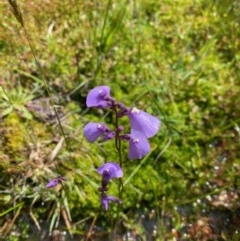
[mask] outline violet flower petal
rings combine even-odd
[[[122,201],[114,196],[107,196],[108,201],[110,201],[122,203]]]
[[[107,186],[110,180],[110,172],[106,170],[104,170],[102,174],[102,190],[108,189],[107,188]]]
[[[108,206],[110,206],[108,204],[109,202],[107,198],[107,196],[103,196],[102,194],[101,198],[101,202],[103,206],[106,211],[108,210]]]
[[[113,196],[108,196],[104,193],[102,193],[101,198],[101,202],[103,206],[106,211],[108,210],[109,204],[110,201],[115,202],[121,203],[123,202],[119,199]]]
[[[145,137],[149,138],[155,135],[158,131],[161,123],[159,119],[154,116],[151,115],[146,112],[145,112],[134,107],[135,108],[130,109],[128,113],[129,121],[130,119],[131,129],[131,134],[135,134],[136,130],[138,132],[143,132],[141,133],[145,135]]]
[[[109,107],[109,102],[107,99],[107,97],[110,98],[110,87],[108,86],[98,86],[91,90],[90,91],[87,96],[86,103],[87,107],[93,107],[104,108]]]
[[[106,163],[99,167],[97,170],[100,175],[102,175],[106,172],[110,173],[109,174],[109,179],[117,178],[121,178],[123,176],[123,172],[121,167],[116,163],[112,162],[107,162],[109,163]]]
[[[66,177],[63,177],[59,175],[57,178],[50,180],[46,186],[46,188],[49,188],[54,187],[61,183],[63,182],[61,181],[66,181]]]
[[[46,188],[49,188],[57,186],[59,183],[58,179],[52,179],[54,180],[50,180],[46,186]]]
[[[91,122],[87,124],[84,128],[84,135],[87,140],[92,143],[93,142],[97,140],[99,136],[100,137],[105,132],[106,126],[103,124],[95,123]]]
[[[102,141],[106,141],[111,139],[114,138],[115,134],[115,132],[111,131],[103,135]]]
[[[134,135],[132,134],[131,133],[131,138],[129,142],[129,150],[128,155],[129,159],[140,159],[144,157],[150,150],[150,146],[147,138],[142,134],[139,133]]]

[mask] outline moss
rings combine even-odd
[[[3,133],[3,144],[4,152],[8,155],[10,155],[13,160],[18,162],[24,159],[24,155],[27,147],[27,137],[28,133],[26,128],[24,126],[23,120],[21,119],[17,113],[12,113],[6,117],[3,121],[1,125],[1,129]]]
[[[52,0],[51,4],[37,3],[29,4],[24,0],[20,3],[27,30],[44,73],[44,77],[36,66],[22,30],[16,31],[19,27],[8,7],[0,8],[5,17],[0,24],[1,52],[0,82],[14,95],[17,109],[21,112],[30,99],[46,99],[49,91],[52,96],[60,96],[62,105],[66,114],[61,120],[68,147],[63,143],[54,161],[50,162],[47,157],[54,149],[62,134],[57,123],[41,122],[33,117],[26,120],[15,113],[7,114],[1,119],[0,128],[2,149],[0,150],[2,186],[8,188],[10,183],[15,185],[17,190],[11,190],[11,196],[20,196],[29,200],[27,205],[32,203],[36,190],[45,190],[39,196],[39,203],[35,203],[36,217],[41,218],[41,214],[50,210],[50,205],[42,206],[41,201],[49,198],[53,200],[58,199],[58,191],[53,195],[45,189],[45,181],[60,173],[67,177],[66,190],[68,195],[70,210],[78,223],[80,217],[94,216],[100,209],[98,186],[101,180],[95,169],[104,162],[118,160],[113,141],[90,144],[83,138],[83,127],[88,121],[104,122],[113,127],[114,118],[112,114],[101,109],[86,109],[85,99],[89,90],[97,85],[110,85],[112,95],[127,106],[135,106],[159,117],[162,122],[161,130],[156,137],[149,139],[153,151],[124,189],[122,210],[138,208],[158,207],[169,210],[179,203],[189,202],[198,197],[204,197],[227,183],[237,190],[239,186],[239,128],[240,124],[239,65],[239,0],[225,2],[221,0],[210,2],[205,0],[195,1],[167,1],[141,0],[131,4],[111,3],[106,11],[108,1],[99,1],[98,4],[81,2],[74,0],[67,4],[58,0]],[[123,157],[124,180],[138,168],[142,160],[130,162],[127,157],[128,143],[123,143]],[[31,160],[18,171],[16,163],[29,159],[30,154],[36,152],[39,162],[38,164]],[[109,194],[118,195],[118,182],[114,180],[110,185]],[[8,103],[0,95],[0,110],[6,113]],[[129,127],[127,118],[122,118],[121,124]],[[214,182],[212,189],[206,189],[206,183]],[[26,184],[30,186],[29,191],[22,194],[21,190],[25,190]],[[43,83],[43,77],[47,80],[48,91]],[[44,106],[40,112],[45,113],[49,106]],[[115,205],[110,206],[115,213]],[[17,171],[17,175],[9,175]],[[34,149],[36,143],[38,148]]]
[[[29,134],[31,135],[32,141],[35,137],[37,139],[33,141],[40,142],[44,142],[49,141],[53,139],[53,135],[54,135],[53,131],[52,131],[50,126],[48,126],[44,123],[36,121],[37,120],[32,120],[29,124],[28,122],[28,126],[32,128],[29,128],[29,131],[32,131]]]

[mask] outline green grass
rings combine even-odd
[[[74,224],[86,218],[93,219],[97,213],[97,224],[101,223],[106,230],[110,230],[110,220],[107,214],[101,211],[97,189],[101,180],[95,170],[102,162],[118,159],[112,142],[91,146],[83,137],[82,128],[89,121],[103,121],[112,124],[111,114],[103,115],[102,111],[86,110],[85,98],[89,90],[98,85],[111,85],[112,95],[129,106],[135,105],[160,118],[162,122],[161,129],[157,136],[150,140],[152,151],[149,156],[140,161],[129,161],[124,153],[125,186],[122,207],[123,211],[136,209],[145,210],[156,209],[161,223],[160,213],[166,213],[173,216],[173,227],[180,229],[179,219],[176,206],[195,203],[197,199],[205,200],[208,195],[215,196],[223,190],[236,192],[239,187],[240,88],[239,41],[240,27],[239,15],[240,5],[237,0],[233,1],[220,0],[212,2],[201,0],[162,1],[146,0],[118,2],[113,0],[82,2],[71,0],[67,2],[55,0],[50,2],[24,1],[17,2],[22,14],[25,31],[12,12],[7,1],[0,4],[0,13],[3,17],[0,26],[0,132],[1,136],[0,163],[1,182],[0,213],[1,217],[0,226],[3,228],[9,218],[14,221],[9,229],[18,232],[20,228],[25,230],[22,214],[31,212],[29,221],[35,227],[42,219],[48,221],[48,228],[52,229],[57,223],[58,218],[62,219],[66,229],[71,228],[73,233],[83,233],[86,228]],[[54,177],[59,173],[68,178],[64,191],[46,190],[45,186],[48,179]],[[16,240],[8,229],[3,229],[2,233],[10,240]],[[126,223],[132,227],[133,219],[125,213],[123,216]],[[166,229],[159,229],[163,235],[172,237],[166,224]],[[237,207],[238,199],[232,201],[232,211]],[[228,234],[224,240],[236,238],[236,234]],[[195,212],[191,218],[192,222],[196,221],[197,216]],[[112,216],[116,215],[116,209],[112,208]],[[111,189],[115,190],[116,186],[112,183]],[[210,202],[208,208],[214,208]],[[15,216],[19,207],[19,216]],[[61,143],[61,136],[66,141]],[[32,109],[27,108],[31,103]],[[41,206],[42,201],[47,205]]]

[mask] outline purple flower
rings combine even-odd
[[[66,177],[58,176],[57,178],[50,180],[46,186],[48,188],[54,187],[58,185],[59,184],[60,184],[64,181],[66,181]]]
[[[98,86],[93,89],[88,93],[86,103],[87,107],[91,107],[106,108],[111,106],[111,102],[108,101],[112,99],[110,96],[110,87],[108,86]]]
[[[101,196],[101,202],[105,210],[108,210],[109,204],[110,201],[115,202],[117,202],[121,204],[122,202],[121,200],[113,196],[108,196],[104,193],[102,193]]]
[[[135,108],[130,109],[127,114],[129,118],[131,126],[131,134],[135,135],[136,134],[138,135],[139,131],[140,132],[147,138],[149,138],[155,135],[158,131],[160,127],[160,123],[161,124],[159,119],[149,114],[134,107]]]
[[[139,132],[135,132],[135,133],[130,135],[129,145],[129,149],[128,154],[129,159],[140,159],[144,157],[150,150],[150,146],[148,140],[143,134]]]
[[[121,167],[116,163],[112,162],[107,162],[109,163],[106,163],[101,166],[97,169],[98,173],[104,177],[109,180],[112,179],[117,178],[121,178],[123,176],[123,172]]]
[[[107,186],[111,178],[112,179],[117,178],[121,178],[123,176],[123,172],[120,166],[116,163],[112,162],[109,162],[102,165],[102,166],[97,169],[98,173],[102,175],[102,186],[97,189],[102,192],[107,191]]]
[[[111,178],[110,177],[111,174],[110,173],[108,170],[104,170],[102,174],[102,180],[101,187],[100,187],[97,189],[101,192],[103,192],[107,191],[107,186]]]
[[[92,143],[92,142],[96,141],[101,135],[103,137],[102,140],[105,141],[114,137],[114,132],[113,132],[104,124],[100,123],[96,123],[90,122],[84,128],[84,135],[87,140]]]
[[[115,132],[108,129],[108,131],[105,131],[104,135],[102,137],[102,141],[106,141],[110,139],[114,138],[115,134]]]

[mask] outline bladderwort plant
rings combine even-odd
[[[141,159],[149,153],[150,147],[148,140],[158,132],[161,123],[159,119],[135,107],[127,107],[122,103],[115,100],[110,94],[110,86],[98,86],[89,92],[87,99],[87,107],[106,109],[110,109],[114,113],[115,119],[114,128],[111,129],[103,123],[97,123],[91,122],[86,125],[84,129],[84,135],[89,142],[94,142],[101,137],[101,141],[115,140],[116,154],[118,157],[118,161],[108,161],[97,169],[102,178],[101,184],[99,188],[101,203],[105,211],[109,210],[109,203],[112,202],[117,203],[119,207],[122,202],[123,182],[122,183],[123,172],[122,149],[122,141],[128,142],[129,146],[128,153],[128,157],[130,160],[135,159]],[[62,125],[53,101],[52,100],[51,95],[46,78],[40,64],[36,57],[34,46],[31,43],[27,30],[26,30],[22,15],[16,0],[12,1],[9,0],[9,4],[11,5],[13,13],[23,29],[36,63],[41,75],[43,84],[50,99],[50,103],[54,110],[60,129],[62,135],[65,141],[67,149],[69,150],[68,142],[66,140],[65,134],[63,130]],[[120,179],[119,186],[119,193],[118,197],[109,195],[108,190],[108,185],[112,179]],[[59,176],[54,179],[50,180],[46,186],[46,188],[51,188],[59,185],[63,186],[63,182],[67,180],[66,177]],[[125,116],[128,117],[130,124],[130,132],[125,134],[125,128],[120,125],[120,119]]]
[[[127,141],[129,146],[128,153],[128,157],[130,160],[137,159],[141,159],[149,153],[150,149],[150,145],[148,139],[156,135],[159,130],[161,123],[158,118],[134,107],[127,107],[122,103],[114,99],[110,94],[110,86],[99,86],[94,88],[88,93],[86,101],[87,107],[107,109],[113,112],[115,118],[114,129],[110,129],[106,124],[102,123],[89,122],[84,128],[84,135],[87,140],[92,143],[99,139],[103,142],[110,140],[115,140],[115,146],[118,158],[118,162],[114,161],[107,162],[98,168],[97,171],[102,177],[101,185],[98,189],[100,196],[101,203],[106,211],[109,210],[109,202],[114,202],[120,204],[122,203],[123,182],[120,180],[119,191],[119,197],[116,197],[108,195],[108,185],[111,179],[119,178],[121,180],[123,176],[123,169],[122,150],[121,146],[122,141]],[[125,127],[120,125],[120,119],[125,116],[128,117],[130,124],[130,133],[124,133]]]

